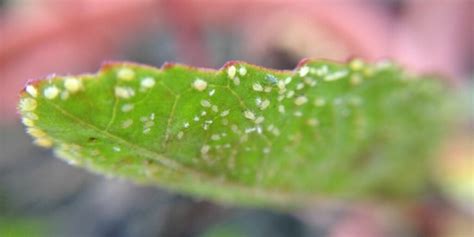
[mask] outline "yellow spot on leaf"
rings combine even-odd
[[[48,99],[53,99],[57,97],[59,95],[60,91],[56,86],[50,86],[46,88],[45,88],[43,92],[44,96]]]
[[[117,76],[120,80],[129,81],[133,80],[135,77],[135,73],[132,69],[128,68],[122,68],[118,70],[117,75]]]

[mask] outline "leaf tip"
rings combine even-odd
[[[176,63],[170,62],[165,62],[161,67],[162,70],[166,70],[174,67],[175,65],[176,67]]]
[[[306,65],[312,61],[310,58],[305,58],[301,60],[300,60],[296,66],[295,69],[301,68],[302,67]]]
[[[19,92],[19,97],[23,97],[27,94],[33,97],[36,97],[38,93],[37,90],[38,87],[42,80],[38,79],[30,79],[25,83]]]
[[[102,61],[101,67],[100,65],[99,71],[106,71],[110,70],[115,67],[120,66],[124,64],[125,64],[125,62],[113,61],[104,61],[103,63]]]
[[[237,60],[230,60],[232,61],[227,61],[222,67],[222,69],[226,69],[232,66],[234,66],[238,64],[243,63]]]

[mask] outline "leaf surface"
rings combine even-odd
[[[53,148],[58,156],[70,163],[104,175],[128,179],[220,201],[245,204],[265,204],[296,205],[324,198],[360,199],[365,198],[406,197],[420,192],[426,179],[427,159],[438,142],[440,133],[444,125],[440,111],[446,92],[438,80],[411,77],[397,66],[386,62],[370,64],[355,60],[347,64],[307,60],[291,71],[275,71],[236,61],[228,63],[219,70],[200,69],[168,63],[162,69],[130,63],[110,63],[103,66],[97,74],[72,76],[54,76],[28,84],[21,95],[19,109],[28,132],[40,146]]]

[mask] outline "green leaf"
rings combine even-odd
[[[28,84],[21,96],[19,108],[28,132],[40,146],[53,148],[58,156],[70,163],[104,175],[128,179],[141,183],[154,184],[176,191],[221,201],[243,204],[263,204],[296,205],[323,199],[404,198],[422,192],[427,175],[427,159],[435,149],[444,125],[443,107],[446,91],[438,80],[412,77],[397,66],[387,62],[368,64],[357,59],[346,65],[323,61],[304,61],[294,71],[275,71],[241,62],[229,62],[220,70],[199,69],[182,65],[168,64],[161,69],[129,63],[112,63],[104,65],[97,74],[59,77],[55,76]]]

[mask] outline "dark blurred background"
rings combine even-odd
[[[454,87],[464,94],[471,108],[473,103],[474,53],[474,1],[466,0],[187,0],[0,0],[0,198],[0,236],[230,236],[326,236],[337,237],[362,236],[474,236],[474,229],[469,223],[474,220],[474,154],[472,110],[469,115],[465,131],[455,134],[436,162],[434,191],[409,210],[406,224],[392,224],[389,218],[380,218],[371,205],[342,208],[305,215],[247,208],[238,208],[180,196],[155,187],[141,187],[125,181],[108,179],[71,166],[55,158],[51,151],[34,147],[19,121],[16,108],[19,92],[27,80],[40,78],[52,73],[71,74],[97,71],[101,63],[108,60],[126,60],[160,66],[166,61],[178,62],[205,67],[220,68],[226,61],[237,59],[272,68],[291,69],[304,57],[333,59],[343,61],[356,56],[370,61],[391,58],[417,73],[436,73],[442,76]]]

